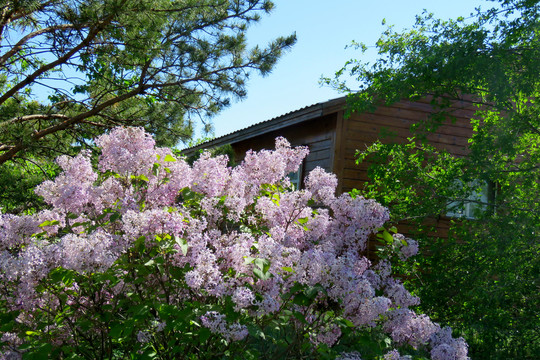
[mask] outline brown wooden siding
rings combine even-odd
[[[412,135],[410,131],[411,125],[428,118],[432,112],[432,108],[428,101],[411,103],[407,102],[402,102],[386,107],[380,107],[370,113],[353,113],[349,118],[344,120],[341,132],[342,143],[340,149],[336,150],[341,160],[341,169],[335,169],[334,172],[341,174],[340,188],[341,192],[347,192],[354,188],[362,190],[369,181],[367,170],[369,163],[356,164],[356,150],[362,151],[379,139],[384,143],[405,143]],[[472,133],[470,119],[474,113],[474,109],[467,103],[458,103],[453,114],[456,118],[454,122],[448,122],[438,128],[437,132],[428,136],[429,143],[437,148],[446,150],[455,155],[464,156],[468,153],[467,147],[468,139]],[[429,234],[444,238],[448,237],[449,219],[444,217],[434,217],[431,221],[436,229],[434,233]],[[412,230],[408,224],[400,224],[398,228],[400,232],[410,236]]]
[[[344,146],[340,155],[343,160],[343,183],[342,191],[349,191],[353,188],[361,189],[368,180],[367,172],[368,163],[357,165],[355,161],[357,151],[362,151],[379,139],[384,143],[404,143],[411,136],[410,127],[414,124],[426,119],[432,112],[432,106],[427,102],[400,102],[388,107],[380,107],[371,113],[353,114],[344,122],[343,132]],[[431,134],[427,137],[430,143],[437,148],[446,150],[455,155],[464,156],[468,153],[467,147],[468,139],[472,133],[470,119],[474,111],[467,103],[456,104],[459,108],[452,113],[456,116],[455,121],[440,126],[436,133]]]
[[[345,151],[345,141],[344,143],[345,135],[345,123],[344,112],[345,111],[341,110],[336,113],[336,126],[334,139],[332,156],[333,158],[333,168],[332,170],[336,175],[338,179],[338,185],[336,190],[338,194],[342,193],[343,185],[344,171],[345,167],[344,166],[345,160],[343,155]]]
[[[274,131],[233,144],[233,148],[235,152],[235,159],[238,163],[242,160],[248,150],[274,149],[275,142],[275,138],[279,136],[283,136],[294,146],[309,146],[310,152],[303,163],[303,171],[304,177],[310,171],[318,166],[323,168],[327,171],[332,171],[333,167],[332,158],[335,133],[336,113],[325,116],[283,129]]]
[[[387,107],[379,107],[374,112],[354,113],[348,118],[344,118],[344,110],[345,101],[343,98],[305,108],[297,111],[241,131],[239,136],[228,135],[224,138],[231,142],[235,153],[235,161],[240,162],[244,157],[247,150],[274,149],[275,137],[282,136],[288,139],[293,146],[304,145],[310,147],[310,153],[304,162],[303,178],[317,165],[336,174],[338,178],[338,194],[349,191],[354,188],[362,190],[368,181],[367,171],[368,163],[356,164],[355,159],[357,150],[362,151],[379,139],[385,143],[404,143],[412,135],[409,129],[412,125],[428,118],[433,109],[428,100],[413,102],[399,102]],[[470,119],[476,110],[467,102],[459,102],[454,104],[453,114],[456,118],[454,122],[448,122],[438,128],[437,132],[428,136],[431,144],[438,148],[447,150],[454,155],[463,156],[467,154],[467,142],[472,133]],[[449,218],[435,216],[432,220],[436,228],[437,236],[448,237]],[[410,235],[411,229],[408,224],[401,224],[398,230]]]

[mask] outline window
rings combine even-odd
[[[295,190],[299,190],[301,188],[302,182],[303,167],[303,163],[302,162],[296,172],[292,172],[287,175],[291,183],[294,187]]]
[[[488,208],[488,204],[493,197],[493,187],[484,181],[475,181],[468,184],[468,188],[472,190],[471,194],[466,199],[454,201],[447,205],[447,216],[460,218],[463,217],[471,219],[476,218],[479,212],[486,211]],[[456,180],[455,185],[459,190],[463,190],[463,184],[460,180]]]

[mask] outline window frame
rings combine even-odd
[[[494,183],[482,180],[475,180],[467,183],[468,188],[474,189],[470,195],[465,199],[454,200],[449,202],[446,206],[446,211],[445,216],[454,218],[478,219],[477,213],[489,211],[490,207],[496,195],[496,191]],[[454,186],[459,186],[462,190],[463,186],[463,182],[457,178],[454,182]],[[476,190],[480,187],[480,191]]]
[[[303,179],[304,161],[302,161],[302,162],[297,170],[298,171],[288,173],[286,176],[288,177],[291,184],[292,185],[293,185],[295,190],[300,190],[302,187],[303,183]],[[291,177],[294,176],[295,178]]]

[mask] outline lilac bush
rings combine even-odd
[[[226,156],[212,157],[206,152],[191,166],[168,149],[156,148],[152,137],[139,128],[118,128],[95,140],[100,153],[82,152],[73,158],[63,156],[56,160],[64,171],[53,181],[46,181],[35,190],[51,207],[31,216],[0,215],[0,348],[0,358],[52,356],[58,358],[156,358],[165,359],[248,358],[360,358],[368,345],[357,340],[365,334],[385,341],[373,341],[370,351],[381,358],[402,359],[398,350],[438,360],[467,359],[467,344],[461,339],[452,338],[451,332],[411,309],[420,302],[392,275],[391,262],[366,258],[369,236],[381,229],[389,217],[388,210],[372,200],[348,194],[335,197],[336,177],[317,167],[307,177],[304,190],[294,190],[286,175],[297,169],[309,151],[304,147],[292,148],[284,138],[276,138],[276,150],[249,151],[241,164],[229,169]],[[401,260],[414,255],[418,248],[416,242],[395,233],[389,247]]]

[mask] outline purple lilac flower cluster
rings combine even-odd
[[[403,356],[400,355],[398,351],[394,349],[394,350],[391,351],[384,355],[384,360],[411,360],[412,358],[412,357],[407,355]]]
[[[214,311],[211,311],[202,316],[201,319],[202,325],[210,329],[211,332],[219,334],[223,336],[226,340],[231,341],[238,341],[244,339],[248,335],[248,331],[246,326],[236,323],[228,324],[224,315]]]
[[[395,234],[393,237],[395,246],[398,250],[398,255],[401,260],[405,260],[417,254],[419,249],[418,242],[412,239],[408,238],[401,234]]]
[[[420,303],[400,282],[391,278],[391,266],[383,261],[374,265],[364,256],[369,236],[389,219],[388,210],[374,201],[345,194],[335,197],[336,176],[316,167],[308,176],[305,190],[287,188],[286,174],[297,169],[308,152],[306,147],[293,148],[284,138],[276,138],[276,150],[249,151],[241,165],[229,169],[226,156],[212,157],[206,152],[191,166],[168,149],[156,148],[154,140],[140,128],[118,128],[95,140],[101,150],[97,172],[92,168],[91,153],[84,152],[73,158],[59,157],[58,163],[64,171],[53,181],[46,181],[35,190],[52,207],[31,217],[0,214],[0,281],[10,284],[13,294],[6,299],[10,307],[26,314],[43,307],[54,310],[55,300],[45,291],[37,292],[36,287],[54,268],[61,267],[81,273],[100,272],[115,266],[116,261],[141,239],[149,248],[166,238],[171,239],[174,252],[168,265],[188,270],[184,275],[182,288],[166,301],[176,305],[185,299],[217,303],[231,299],[237,312],[252,319],[275,315],[289,305],[284,294],[292,293],[295,286],[318,287],[318,307],[296,304],[294,310],[310,320],[312,344],[324,343],[332,347],[341,337],[340,324],[318,314],[328,304],[340,304],[331,311],[358,328],[381,325],[397,344],[407,343],[416,347],[430,345],[432,359],[467,359],[467,347],[463,339],[454,339],[447,328],[442,329],[425,315],[416,314],[410,307]],[[217,312],[209,312],[201,317],[201,324],[228,341],[242,340],[248,335],[245,324],[227,321],[226,316]],[[414,256],[418,248],[415,241],[400,239],[402,257]],[[101,296],[113,297],[132,288],[122,281],[114,290]],[[152,340],[143,330],[138,336],[140,343]],[[351,353],[341,358],[360,359],[360,354]],[[185,202],[190,193],[199,201]],[[312,200],[323,207],[311,208]],[[169,281],[161,276],[156,281]]]

